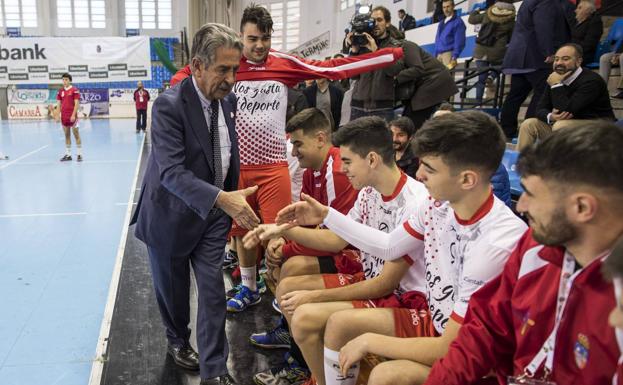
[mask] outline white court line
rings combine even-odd
[[[138,178],[144,147],[145,136],[144,135],[141,144],[134,178],[130,187],[130,195],[128,200],[126,213],[121,232],[121,237],[117,252],[116,258],[110,285],[105,309],[95,353],[88,385],[100,385],[103,372],[103,368],[104,364],[107,359],[108,343],[113,314],[115,306],[119,283],[122,264],[131,216],[136,189],[135,188]]]
[[[87,215],[87,212],[69,212],[65,213],[41,213],[19,214],[0,214],[0,218],[12,218],[33,217],[41,217],[64,216],[72,216]]]
[[[21,156],[4,164],[0,166],[0,170],[1,170],[25,158],[50,146],[49,144],[48,144]]]
[[[114,204],[117,206],[126,206],[130,203],[124,202],[118,202]],[[134,202],[136,203],[132,203],[130,204],[135,205],[138,203]]]
[[[136,161],[134,160],[104,160],[92,161],[86,160],[81,162],[83,164],[109,164],[128,163],[132,163]],[[39,162],[22,162],[18,165],[39,165],[54,164],[58,164],[61,162],[57,161],[43,161]]]

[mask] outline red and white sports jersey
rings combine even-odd
[[[58,91],[56,99],[61,102],[61,115],[72,115],[74,108],[74,100],[80,100],[79,90],[73,85],[66,89],[61,87]]]
[[[358,196],[358,191],[353,188],[347,177],[341,170],[341,163],[340,151],[338,147],[332,147],[329,152],[320,170],[316,171],[309,168],[304,170],[302,186],[302,192],[312,197],[324,205],[327,205],[335,209],[344,214],[349,212],[353,206]],[[328,252],[307,248],[294,242],[287,242],[282,248],[283,257],[288,258],[295,255],[320,256],[325,256]]]
[[[356,75],[386,67],[392,64],[403,56],[402,48],[385,48],[374,52],[353,57],[333,59],[322,61],[305,59],[271,50],[263,63],[255,63],[242,56],[236,78],[236,83],[233,90],[237,97],[236,130],[239,141],[240,160],[242,170],[246,166],[265,165],[286,163],[286,148],[285,121],[287,106],[287,88],[307,79],[325,78],[336,80],[352,77]],[[171,80],[172,85],[192,74],[188,66],[177,72]]]
[[[532,231],[527,231],[512,254],[501,275],[473,295],[465,321],[445,357],[435,364],[427,380],[426,385],[460,385],[473,383],[493,370],[497,375],[500,384],[506,384],[506,376],[522,374],[526,366],[531,362],[553,330],[562,266],[566,250],[560,247],[549,247],[538,244],[532,237]],[[604,258],[596,258],[575,275],[564,309],[556,337],[552,371],[550,380],[559,385],[576,385],[611,384],[617,368],[617,361],[621,353],[614,330],[608,323],[608,314],[616,305],[613,284],[604,280],[600,270]],[[535,373],[535,378],[542,378],[542,368]],[[623,383],[619,377],[617,384]]]
[[[428,193],[423,184],[402,173],[400,180],[391,196],[384,196],[372,187],[366,187],[361,190],[355,203],[348,216],[355,221],[364,224],[368,227],[388,233],[401,226],[409,217],[416,203],[425,200]],[[424,292],[424,265],[421,259],[415,261],[405,255],[405,259],[412,265],[401,281],[399,291],[403,292],[414,291]],[[360,248],[361,265],[366,279],[374,278],[381,273],[385,261],[379,257]]]
[[[426,198],[410,208],[411,217],[389,235],[361,226],[357,226],[331,209],[323,223],[342,238],[361,250],[378,256],[384,260],[394,260],[407,254],[412,260],[424,262],[426,271],[425,291],[435,328],[439,334],[443,333],[446,324],[451,315],[455,321],[462,322],[471,295],[483,285],[498,275],[507,259],[526,228],[525,224],[502,202],[491,193],[487,200],[471,219],[465,221],[458,218],[448,203],[436,201],[427,194]]]
[[[438,333],[442,333],[450,316],[459,323],[463,322],[471,295],[501,272],[506,261],[527,227],[508,207],[491,193],[488,199],[470,220],[460,220],[447,202],[440,202],[429,196],[427,201],[419,207],[404,225],[405,229],[414,237],[424,242],[424,250],[427,281],[426,290],[434,325]]]

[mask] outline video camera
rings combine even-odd
[[[352,46],[364,46],[368,44],[368,41],[364,34],[367,33],[374,37],[373,31],[377,22],[372,18],[370,13],[358,13],[353,16],[351,20],[351,29],[353,33],[351,40]]]

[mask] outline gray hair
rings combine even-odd
[[[233,48],[242,51],[243,45],[237,33],[232,29],[222,24],[214,23],[207,23],[198,30],[193,39],[191,54],[191,60],[197,58],[207,66],[215,62],[217,49],[222,47],[229,48]]]

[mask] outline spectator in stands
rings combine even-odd
[[[134,92],[133,96],[135,103],[137,115],[136,128],[136,132],[144,131],[146,130],[147,112],[148,103],[150,99],[150,95],[148,91],[144,89],[142,81],[137,81],[137,88]]]
[[[382,69],[362,74],[353,78],[358,80],[353,87],[351,106],[351,120],[366,116],[379,116],[390,122],[394,117],[394,77],[399,73],[403,66],[400,61],[392,65]],[[378,6],[372,9],[371,16],[376,22],[372,35],[364,33],[368,43],[360,47],[352,44],[352,33],[348,34],[345,41],[350,50],[351,55],[357,55],[364,51],[374,52],[381,48],[401,46],[401,43],[388,33],[388,28],[391,22],[390,12],[386,7]]]
[[[326,78],[321,78],[316,80],[314,84],[304,89],[303,92],[309,107],[315,107],[322,111],[330,120],[333,132],[337,129],[337,128],[341,119],[341,109],[343,98],[343,91],[338,86],[331,84]]]
[[[389,123],[389,128],[392,133],[393,145],[396,163],[400,169],[410,177],[415,178],[415,175],[419,166],[419,160],[415,155],[411,144],[411,140],[416,130],[410,118],[404,116],[394,120]]]
[[[600,61],[599,70],[600,74],[606,83],[608,83],[609,78],[612,66],[618,65],[621,71],[623,71],[623,44],[620,44],[616,50],[605,54],[600,57]],[[623,72],[620,75],[620,81],[618,87],[618,91],[611,97],[619,99],[623,99]]]
[[[436,118],[440,116],[454,112],[455,112],[453,105],[447,102],[445,102],[440,104],[437,110],[432,116],[432,118]]]
[[[603,25],[601,16],[596,13],[596,9],[592,0],[583,0],[578,3],[575,13],[576,23],[571,30],[571,42],[580,45],[584,51],[583,62],[586,64],[593,62],[596,50],[603,32]]]
[[[477,37],[473,56],[476,61],[476,66],[480,69],[488,67],[501,65],[506,51],[507,46],[511,38],[515,23],[515,7],[509,0],[497,2],[483,12],[475,8],[469,16],[468,21],[471,24],[480,24],[481,26]],[[480,73],[476,86],[476,99],[479,104],[482,104],[484,94],[485,86],[492,83],[499,78],[498,73],[493,71]]]
[[[623,251],[623,236],[619,238],[619,239],[612,250],[611,254],[605,261],[603,268],[604,276],[613,280],[615,289],[615,294],[617,298],[617,306],[614,307],[610,313],[609,320],[609,324],[613,327],[623,330]],[[618,375],[622,375],[620,371]]]
[[[402,32],[416,28],[416,23],[415,18],[411,15],[407,14],[404,9],[400,9],[398,12],[399,20],[399,25],[398,29]]]
[[[518,11],[515,27],[503,61],[503,69],[506,74],[512,75],[510,90],[503,104],[501,114],[501,125],[508,140],[516,136],[517,132],[517,120],[520,108],[530,93],[534,92],[526,113],[526,118],[534,117],[537,105],[543,93],[555,51],[559,46],[568,41],[567,24],[566,18],[558,0],[524,0]]]
[[[437,361],[429,375],[426,385],[459,385],[475,383],[493,370],[500,383],[506,383],[508,377],[525,375],[541,380],[533,383],[580,384],[622,384],[623,378],[613,383],[620,351],[614,330],[609,327],[607,314],[617,305],[613,284],[605,280],[601,273],[601,266],[623,231],[623,130],[607,122],[592,122],[576,129],[562,129],[535,146],[528,147],[521,154],[518,165],[525,191],[517,204],[517,210],[527,218],[531,229],[523,236],[500,275],[472,296],[469,304],[470,310],[456,338],[443,359]],[[516,379],[515,384],[524,383]]]
[[[450,69],[453,69],[457,64],[457,60],[465,47],[466,37],[466,27],[461,17],[456,14],[454,8],[454,0],[443,0],[442,6],[445,18],[439,22],[435,41],[435,57]]]
[[[518,150],[522,150],[539,139],[543,139],[553,131],[566,127],[577,127],[585,125],[587,120],[593,120],[598,119],[611,121],[615,120],[606,85],[602,78],[597,74],[590,70],[582,68],[582,49],[578,44],[568,43],[559,48],[554,58],[553,71],[547,79],[547,85],[537,109],[536,117],[527,119],[521,124],[518,142]]]
[[[397,95],[397,97],[407,97],[411,99],[401,100],[405,108],[402,116],[407,116],[412,120],[416,130],[434,113],[439,105],[458,92],[456,85],[449,70],[441,63],[415,43],[405,40],[402,45],[404,52],[404,69],[395,77],[398,87],[413,88],[408,91],[409,95]]]

